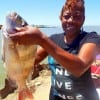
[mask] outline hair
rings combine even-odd
[[[71,10],[72,10],[76,8],[84,13],[85,13],[84,0],[66,0],[66,1],[61,11],[60,18],[62,17],[64,10],[68,9]]]

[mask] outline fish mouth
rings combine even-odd
[[[9,34],[13,34],[17,32],[17,30],[15,29],[10,29],[12,30],[6,29],[6,32]]]
[[[28,25],[26,21],[18,14],[15,12],[8,12],[6,16],[5,23],[5,24],[3,28],[4,33],[6,36],[6,37],[10,35],[8,34],[15,34],[17,32],[16,27],[23,27],[27,25]]]

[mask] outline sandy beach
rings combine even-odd
[[[33,80],[30,81],[27,85],[30,89],[31,90],[34,97],[34,100],[49,100],[49,95],[50,87],[51,83],[50,85],[51,81],[51,74],[50,70],[49,70],[45,68],[43,68],[45,69],[39,72],[39,76]],[[15,92],[11,94],[10,94],[4,99],[0,99],[1,100],[18,100],[18,93],[16,89]],[[99,65],[100,64],[100,60],[96,61],[97,65]],[[100,91],[100,89],[97,90]],[[100,93],[98,93],[99,94],[100,96]],[[95,66],[95,63],[94,64]]]
[[[40,72],[40,76],[31,81],[29,81],[31,82],[27,84],[28,86],[31,90],[33,94],[34,98],[34,100],[49,100],[49,96],[50,86],[50,82],[51,78],[50,75],[51,77],[50,73],[51,75],[50,71],[46,70],[44,70]],[[1,100],[19,100],[17,99],[18,97],[18,93],[16,89],[15,92],[11,94],[10,94],[4,99],[0,99]]]

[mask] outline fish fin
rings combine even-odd
[[[4,43],[5,39],[3,33],[2,36],[2,42],[1,51],[2,61],[5,62],[5,48]]]
[[[18,100],[34,100],[33,97],[33,96],[30,90],[28,89],[29,88],[25,89],[21,91],[19,91],[19,93]]]

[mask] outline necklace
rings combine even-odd
[[[67,40],[65,35],[64,38],[64,42],[67,43]]]

